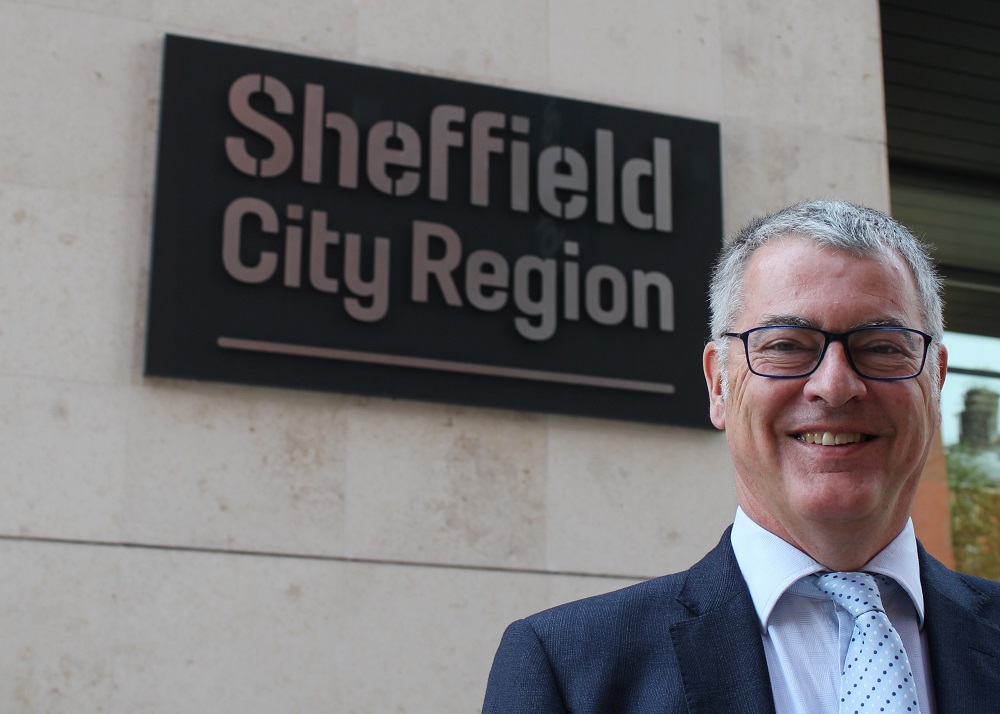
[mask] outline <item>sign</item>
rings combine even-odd
[[[710,427],[700,360],[707,319],[706,289],[711,262],[721,243],[719,130],[717,124],[519,91],[168,35],[165,41],[146,366],[149,375],[268,385]]]

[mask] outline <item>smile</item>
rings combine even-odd
[[[827,432],[805,432],[797,435],[797,439],[806,443],[827,446],[838,446],[859,443],[865,441],[869,438],[862,433],[856,432],[839,433]]]

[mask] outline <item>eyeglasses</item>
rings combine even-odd
[[[818,368],[831,342],[836,341],[844,345],[848,361],[856,373],[867,379],[888,381],[910,379],[919,375],[923,369],[932,337],[918,330],[899,327],[868,327],[841,333],[833,333],[809,327],[780,325],[753,328],[741,333],[723,333],[727,337],[736,337],[743,341],[748,365],[752,373],[764,377],[789,379],[809,376]]]

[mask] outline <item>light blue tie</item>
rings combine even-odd
[[[875,576],[857,572],[831,572],[816,576],[816,586],[837,605],[849,612],[855,619],[852,637],[842,669],[840,714],[920,712],[911,667],[900,637],[891,624],[883,608]]]

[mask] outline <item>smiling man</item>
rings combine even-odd
[[[734,466],[738,511],[718,546],[690,570],[543,612],[512,624],[505,633],[489,676],[484,713],[762,712],[824,714],[867,712],[1000,712],[1000,584],[951,572],[919,547],[909,515],[918,482],[940,419],[938,400],[946,369],[939,281],[923,245],[892,219],[874,210],[839,201],[817,201],[793,206],[748,224],[721,252],[711,281],[712,335],[703,355],[712,422],[725,431]]]

